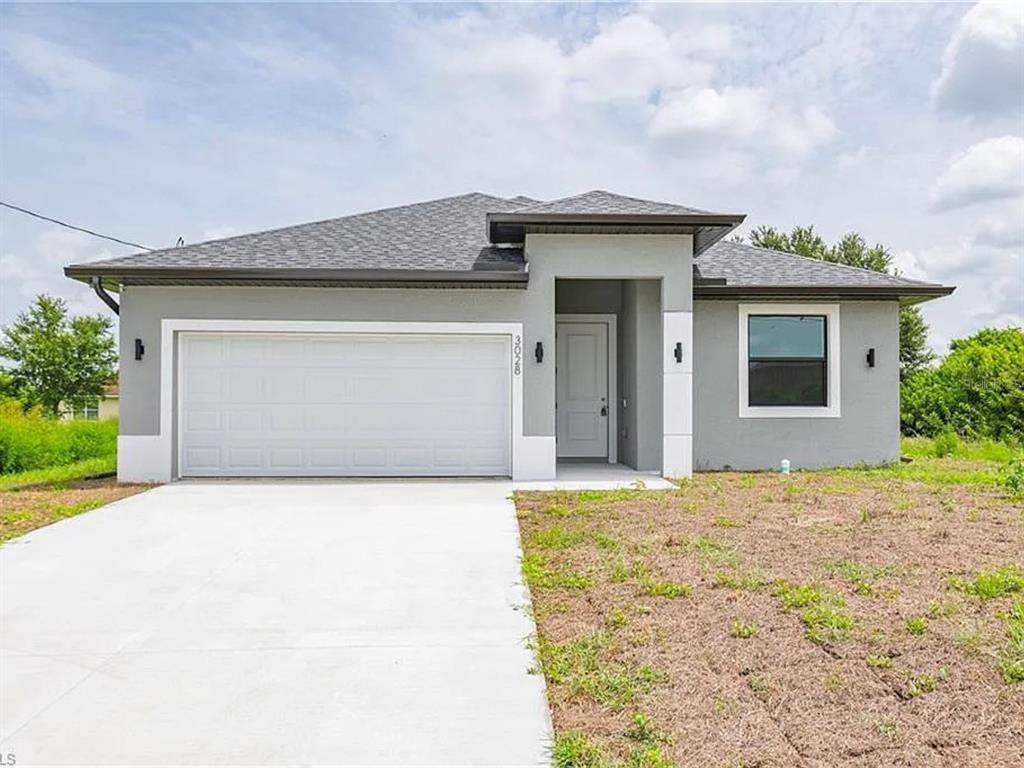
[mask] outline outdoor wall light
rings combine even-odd
[[[875,348],[869,348],[866,357],[866,361],[869,368],[875,368]]]
[[[542,342],[538,341],[535,347],[535,358],[537,363],[542,363],[543,359],[544,353]]]
[[[139,337],[134,340],[134,350],[135,360],[142,360],[145,352],[145,348],[143,342]]]

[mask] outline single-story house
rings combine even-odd
[[[89,283],[121,317],[119,479],[160,481],[199,476],[508,476],[517,479],[551,479],[560,461],[610,462],[673,477],[689,476],[694,469],[774,469],[784,457],[804,468],[891,462],[899,457],[898,307],[949,294],[954,288],[832,264],[725,240],[744,217],[596,191],[558,200],[509,199],[476,193],[67,267],[66,276]]]
[[[94,401],[81,408],[73,410],[65,410],[63,402],[61,406],[61,420],[104,420],[119,417],[119,391],[118,382],[115,380],[103,386],[102,395]]]

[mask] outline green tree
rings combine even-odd
[[[922,369],[907,377],[901,388],[901,422],[905,432],[933,436],[951,428],[961,435],[973,438],[983,437],[1005,440],[1024,440],[1024,330],[1012,327],[1003,329],[984,329],[969,337],[951,342],[949,355],[936,367]]]
[[[62,408],[69,411],[80,408],[101,396],[103,387],[115,374],[117,356],[110,318],[99,315],[70,317],[65,301],[45,295],[39,295],[33,305],[0,333],[0,356],[9,360],[14,364],[3,369],[9,377],[9,387],[17,398],[27,406],[39,405],[47,416],[58,417]]]
[[[869,246],[862,236],[854,232],[847,233],[837,243],[830,245],[814,231],[813,226],[806,227],[796,226],[788,234],[769,226],[760,226],[750,234],[751,244],[759,247],[783,251],[828,262],[894,275],[900,274],[893,266],[891,253],[882,245]],[[900,354],[901,378],[928,365],[935,359],[927,344],[928,327],[918,307],[904,302],[900,308]]]

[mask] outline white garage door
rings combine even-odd
[[[182,333],[179,342],[180,476],[445,476],[510,474],[510,387],[508,338],[503,336],[338,334]]]

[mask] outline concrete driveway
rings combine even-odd
[[[248,482],[173,483],[54,525],[0,547],[0,754],[14,754],[18,764],[304,764],[531,765],[547,763],[550,727],[542,676],[527,674],[534,660],[526,644],[534,626],[523,608],[528,598],[520,579],[518,534],[508,481]]]

